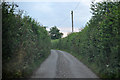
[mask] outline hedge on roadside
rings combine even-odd
[[[30,77],[31,74],[40,64],[50,53],[51,46],[50,39],[50,38],[46,29],[42,26],[36,21],[30,17],[26,15],[23,16],[23,11],[21,10],[17,11],[16,7],[17,9],[18,5],[17,4],[4,2],[2,4],[2,67],[2,77],[5,78],[13,78],[26,77]]]
[[[87,64],[88,64],[88,68],[89,67],[95,71],[101,78],[120,78],[120,57],[119,59],[120,53],[120,21],[120,2],[116,2],[106,1],[105,2],[101,2],[97,3],[92,2],[91,7],[91,11],[93,15],[89,22],[88,22],[83,30],[78,33],[72,33],[66,37],[62,39],[60,39],[56,41],[52,41],[52,48],[57,49],[65,50],[74,54],[78,57],[79,55],[81,60]]]

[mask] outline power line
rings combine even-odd
[[[68,17],[63,18],[65,19],[58,25],[60,26],[66,21]]]
[[[60,26],[66,21],[68,17],[63,18],[65,19],[57,26]],[[72,10],[75,11],[77,9],[80,3],[79,1],[78,3],[74,9]]]
[[[79,7],[80,3],[80,1],[79,1],[75,8],[73,10],[75,13],[75,10]],[[73,29],[73,24],[72,27]]]
[[[79,1],[78,3],[74,9],[72,10],[75,11],[77,9],[80,3]]]

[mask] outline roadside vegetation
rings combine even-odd
[[[43,60],[47,58],[50,53],[51,46],[50,37],[48,34],[47,30],[45,28],[32,18],[30,16],[24,15],[22,10],[17,10],[18,5],[17,4],[4,2],[2,4],[2,67],[2,78],[15,78],[30,77],[30,76],[34,70],[38,67]]]
[[[61,39],[53,40],[52,41],[52,48],[55,49],[65,50],[65,51],[69,52],[80,60],[95,72],[99,77],[104,78],[120,78],[120,57],[119,59],[120,53],[120,21],[120,2],[113,2],[105,1],[107,2],[102,2],[96,3],[92,2],[91,7],[91,11],[93,15],[82,31],[76,33],[72,33],[70,34],[66,37]]]
[[[51,39],[51,40],[60,39],[62,37],[63,33],[61,33],[59,29],[55,26],[53,27],[51,27],[49,32]]]

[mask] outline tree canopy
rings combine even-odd
[[[62,37],[63,33],[61,33],[59,29],[55,26],[49,29],[51,30],[49,31],[51,39],[58,39]]]

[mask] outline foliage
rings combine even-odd
[[[49,31],[51,38],[51,39],[55,40],[53,39],[58,39],[62,37],[63,33],[58,32],[61,31],[55,26],[49,29],[51,30]]]
[[[66,37],[62,39],[57,40],[56,42],[52,42],[52,48],[55,48],[69,51],[70,52],[74,55],[78,55],[75,57],[79,57],[80,55],[80,60],[81,60],[87,64],[88,64],[89,67],[94,71],[102,78],[120,78],[120,60],[119,56],[120,50],[120,28],[119,24],[120,16],[120,2],[116,2],[106,1],[105,2],[101,2],[97,3],[92,2],[91,7],[91,11],[93,15],[89,22],[87,23],[85,27],[81,32],[77,33],[73,33]],[[55,46],[58,45],[60,46]]]
[[[39,26],[41,25],[36,21],[30,17],[28,16],[23,16],[22,11],[17,11],[16,7],[18,7],[18,5],[11,3],[3,2],[2,5],[2,41],[2,63],[3,68],[2,71],[2,77],[5,78],[12,78],[25,77],[29,77],[33,70],[37,68],[44,59],[49,55],[50,51],[50,38],[47,31],[46,30],[43,26]]]

